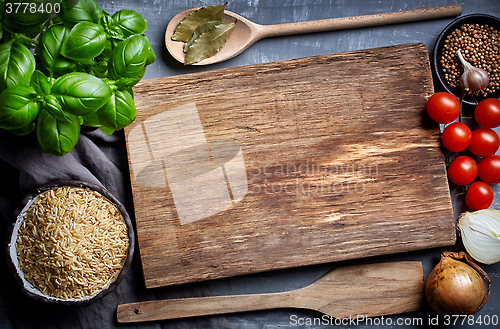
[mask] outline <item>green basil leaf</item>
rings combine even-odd
[[[201,25],[209,21],[219,21],[223,19],[225,5],[218,6],[209,6],[203,7],[191,13],[184,18],[179,24],[176,28],[171,38],[172,40],[177,41],[187,42],[191,37],[196,29]]]
[[[113,20],[111,16],[108,13],[104,12],[104,14],[101,19],[100,23],[103,27],[108,36],[112,39],[118,40],[121,41],[125,39],[125,38],[121,29],[113,24]]]
[[[110,129],[102,126],[98,128],[100,129],[100,130],[107,135],[110,136],[114,133],[114,130],[112,129]]]
[[[136,85],[141,79],[143,74],[139,76],[134,78],[120,78],[116,80],[115,79],[115,84],[118,89],[125,89],[130,88]],[[144,68],[144,73],[146,69],[147,68]]]
[[[30,124],[35,120],[39,113],[41,108],[38,95],[32,87],[23,85],[17,85],[5,89],[0,95],[0,128],[7,129],[18,129]]]
[[[131,124],[136,119],[136,109],[133,97],[128,91],[122,90],[116,90],[116,91],[111,98],[102,108],[97,111],[97,116],[99,121],[102,126],[115,131],[123,128]]]
[[[108,62],[107,60],[103,60],[101,61],[96,63],[89,69],[91,69],[91,73],[97,77],[102,78],[103,78],[107,77],[108,67]]]
[[[222,20],[218,20],[220,21],[212,21],[204,23],[201,25],[194,31],[192,36],[184,45],[183,52],[187,52],[188,49],[200,35],[208,31],[217,25],[222,24]]]
[[[111,53],[114,47],[113,42],[113,41],[108,38],[106,42],[105,48],[99,57],[101,60],[105,60],[107,61],[111,55]]]
[[[101,25],[89,22],[80,22],[73,27],[63,42],[61,50],[61,54],[66,57],[78,61],[83,61],[94,58],[102,53],[106,45],[106,36],[104,29]]]
[[[71,151],[77,143],[80,135],[80,124],[79,117],[74,115],[69,114],[70,120],[66,121],[60,121],[55,117],[46,111],[41,111],[36,126],[36,135],[40,146],[43,152],[58,156],[63,156]]]
[[[48,95],[44,97],[43,102],[43,109],[50,113],[52,115],[56,118],[61,121],[69,121],[70,117],[68,113],[67,113],[63,110],[61,105],[55,96],[52,95]]]
[[[88,22],[99,23],[103,15],[103,11],[99,7],[95,0],[64,0],[61,4],[61,11],[57,14],[60,18],[64,25],[71,28],[78,23],[83,21]]]
[[[31,85],[33,88],[40,96],[47,95],[50,93],[51,85],[48,79],[41,71],[37,70],[33,73],[31,80]]]
[[[141,78],[144,73],[144,68],[147,62],[149,54],[148,45],[149,43],[146,37],[142,35],[134,35],[119,43],[118,46],[113,49],[108,64],[108,75],[110,79],[127,78],[134,78],[140,76]]]
[[[234,29],[235,23],[230,23],[228,24],[221,24],[216,26],[207,32],[203,33],[200,37],[195,40],[193,44],[189,47],[184,61],[184,65],[188,65],[193,64],[199,62],[204,59],[212,56],[217,53],[224,44],[232,31]]]
[[[126,37],[137,34],[141,34],[145,32],[147,27],[147,22],[138,12],[131,10],[126,9],[122,9],[113,14],[112,19],[112,26],[115,26],[119,28],[124,36]]]
[[[100,127],[101,125],[98,115],[98,111],[96,111],[82,116],[83,124],[84,125],[90,127]]]
[[[28,85],[30,82],[31,77],[35,69],[35,60],[33,55],[27,47],[15,41],[11,41],[6,43],[0,44],[0,92],[8,87],[21,84]]]
[[[111,90],[105,82],[98,78],[89,74],[78,72],[72,72],[64,75],[58,78],[53,85],[50,93],[55,96],[65,111],[77,115],[83,115],[90,113],[99,109],[108,101],[111,96]]]
[[[32,123],[17,129],[7,129],[8,132],[14,135],[21,136],[27,135],[35,130],[35,123]]]
[[[146,61],[146,65],[149,65],[155,62],[156,60],[156,56],[150,42],[149,41],[146,36],[146,38],[148,41],[148,56]]]
[[[36,50],[36,54],[40,59],[41,63],[50,76],[55,73],[63,71],[70,68],[75,65],[73,61],[64,57],[60,54],[63,43],[67,37],[70,29],[61,25],[53,26],[42,33],[39,38]]]

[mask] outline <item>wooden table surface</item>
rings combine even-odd
[[[137,253],[131,270],[118,289],[93,305],[76,308],[49,306],[32,302],[21,296],[7,282],[0,285],[0,328],[188,328],[192,329],[219,328],[245,329],[322,328],[334,327],[349,328],[393,328],[397,327],[424,328],[436,315],[426,304],[420,312],[390,316],[371,322],[359,322],[359,326],[345,324],[338,327],[321,321],[321,314],[298,310],[273,310],[189,319],[122,325],[117,324],[115,313],[117,304],[154,299],[235,294],[277,292],[299,288],[312,282],[336,266],[387,261],[410,261],[417,260],[423,263],[425,278],[438,261],[440,253],[445,250],[462,250],[458,242],[455,247],[434,249],[335,263],[331,263],[222,279],[179,286],[150,289],[145,289],[140,260]],[[411,43],[424,43],[431,53],[439,33],[453,18],[361,29],[272,38],[259,41],[239,56],[228,61],[208,66],[185,67],[170,56],[164,46],[164,36],[166,25],[175,14],[193,7],[221,4],[217,2],[202,0],[96,0],[103,10],[112,13],[124,8],[136,10],[148,20],[147,36],[151,42],[157,56],[156,62],[148,67],[144,79],[158,78],[217,69],[387,46]],[[259,24],[274,24],[349,16],[372,14],[444,5],[461,4],[465,14],[484,13],[500,17],[500,2],[496,0],[428,0],[416,1],[404,0],[382,1],[360,0],[351,1],[339,0],[266,0],[233,0],[228,3],[227,9]],[[496,318],[500,317],[500,264],[483,267],[493,280],[490,300],[477,316]],[[456,190],[451,189],[455,217],[466,208]],[[491,208],[500,209],[500,197],[497,196]],[[6,277],[6,265],[2,263],[0,269],[3,273],[1,278]],[[460,323],[446,327],[461,328]],[[484,328],[477,324],[466,327],[475,328]],[[494,190],[500,196],[500,189],[497,185]],[[435,85],[437,91],[441,86]]]

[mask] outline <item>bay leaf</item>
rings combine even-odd
[[[174,41],[179,41],[186,42],[190,39],[194,32],[198,27],[204,23],[211,21],[215,21],[222,20],[224,13],[224,9],[226,4],[222,5],[216,6],[209,6],[203,7],[193,12],[188,15],[179,23],[174,32],[171,38]]]
[[[220,24],[214,27],[197,38],[187,51],[186,56],[184,61],[184,65],[188,65],[193,64],[199,62],[204,59],[212,56],[217,53],[224,44],[231,33],[235,26],[235,23],[231,23],[227,24]]]
[[[188,49],[200,35],[208,31],[217,25],[222,24],[222,20],[218,20],[216,21],[212,21],[206,22],[200,25],[194,32],[192,36],[184,45],[183,52],[187,52]]]

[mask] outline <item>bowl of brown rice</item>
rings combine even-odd
[[[485,90],[476,92],[472,95],[466,95],[463,102],[470,105],[475,105],[482,100],[486,98],[500,98],[500,19],[494,16],[483,14],[472,14],[459,17],[446,26],[439,36],[434,47],[433,58],[433,66],[436,77],[446,91],[460,98],[462,91],[459,80],[463,72],[463,66],[459,60],[456,52],[459,48],[463,56],[472,66],[481,68],[487,71],[489,76],[489,84]]]
[[[79,181],[59,181],[42,186],[25,198],[15,212],[15,221],[13,225],[7,250],[15,276],[25,294],[35,299],[52,304],[85,305],[95,302],[115,289],[126,274],[131,264],[135,243],[135,235],[130,218],[124,206],[107,190],[101,186]]]

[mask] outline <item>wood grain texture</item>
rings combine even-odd
[[[425,112],[425,101],[434,92],[426,46],[420,44],[403,45],[240,67],[141,81],[134,89],[138,115],[136,121],[125,130],[134,200],[137,234],[146,288],[198,281],[255,272],[450,245],[455,243],[455,225],[437,125],[428,122]],[[247,190],[243,198],[236,197],[242,190],[233,188],[234,176],[241,180],[241,159],[246,175]],[[229,192],[230,200],[222,200],[220,178]],[[186,213],[201,215],[191,222],[180,224]],[[216,140],[228,144],[216,152]],[[213,215],[199,219],[212,210]]]
[[[338,268],[328,273],[317,281],[310,285],[296,290],[277,293],[186,298],[159,300],[125,304],[117,306],[117,318],[119,323],[149,321],[260,310],[282,308],[298,308],[314,310],[336,318],[342,318],[363,316],[368,317],[403,313],[415,311],[420,309],[424,299],[424,283],[422,266],[421,262],[395,262],[387,263],[358,265]]]

